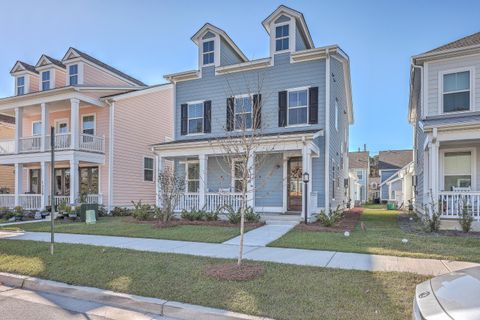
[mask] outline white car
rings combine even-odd
[[[469,320],[480,319],[480,267],[473,267],[435,277],[418,285],[417,284],[413,305],[413,320],[438,320],[442,319]]]

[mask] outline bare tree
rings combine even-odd
[[[162,219],[165,224],[173,215],[175,207],[184,191],[185,183],[184,177],[177,176],[171,166],[166,166],[163,170],[159,172],[158,178],[160,207],[162,208]]]
[[[268,95],[262,92],[262,76],[258,74],[257,79],[253,85],[249,86],[249,82],[246,78],[243,82],[247,88],[242,92],[248,92],[240,96],[234,96],[234,92],[231,88],[230,84],[227,80],[231,93],[227,95],[227,122],[225,128],[225,134],[221,137],[211,141],[215,147],[220,148],[224,161],[228,164],[228,168],[232,168],[231,173],[235,182],[233,192],[241,193],[240,210],[241,215],[240,222],[240,239],[239,254],[237,264],[242,264],[245,227],[245,213],[249,206],[249,199],[253,199],[255,189],[260,183],[255,180],[256,170],[258,171],[264,164],[266,160],[265,154],[274,149],[274,144],[270,143],[268,145],[262,142],[264,136],[262,122],[262,107],[267,99]]]

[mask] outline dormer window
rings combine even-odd
[[[23,76],[18,76],[16,80],[16,91],[17,95],[21,95],[25,94],[25,77]]]
[[[43,71],[41,75],[42,77],[41,83],[42,89],[43,91],[51,89],[50,88],[50,71]]]
[[[289,48],[289,24],[283,24],[285,25],[276,26],[275,31],[275,36],[276,42],[275,40],[276,47],[276,51],[281,51],[290,49]]]
[[[78,65],[76,64],[69,66],[69,85],[77,85],[78,83]]]
[[[209,40],[211,41],[207,41],[203,42],[203,65],[209,65],[214,63],[214,40]]]

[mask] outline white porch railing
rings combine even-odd
[[[0,154],[11,154],[15,153],[15,140],[4,140],[0,141]]]
[[[83,150],[95,152],[104,152],[104,138],[102,137],[91,135],[85,134],[81,134],[80,137],[80,144],[79,146],[81,150]]]
[[[236,211],[240,209],[241,205],[242,197],[242,193],[205,193],[205,210],[213,212],[217,210],[222,207],[228,206],[232,208],[232,209]]]
[[[197,193],[185,193],[181,195],[180,196],[176,206],[176,211],[189,210],[194,210],[192,209],[198,210],[199,208],[199,194]]]
[[[442,218],[452,218],[456,219],[459,218],[463,211],[465,206],[466,206],[476,221],[480,221],[480,192],[439,192],[439,209],[441,213]]]
[[[85,199],[86,203],[91,204],[102,204],[103,202],[103,198],[102,194],[88,194]],[[68,195],[57,195],[59,196],[54,196],[54,205],[56,206],[62,203],[70,204],[70,196]],[[49,195],[48,204],[49,205],[51,205],[51,198]]]
[[[19,196],[19,207],[20,205],[23,209],[30,210],[36,210],[41,208],[41,199],[42,195],[40,194],[22,194],[20,195]]]
[[[23,137],[19,138],[19,152],[37,152],[41,150],[41,137],[39,136],[33,136],[29,137]]]
[[[56,134],[55,135],[55,150],[66,150],[71,148],[71,134],[69,133],[58,133]],[[52,136],[48,135],[45,137],[46,145],[46,150],[51,150],[51,144],[50,140]]]
[[[15,205],[15,195],[13,194],[0,194],[0,208],[13,208]]]

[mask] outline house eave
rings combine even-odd
[[[168,81],[175,83],[175,82],[192,80],[201,78],[200,77],[200,71],[198,70],[189,70],[191,71],[186,71],[172,74],[164,75],[164,78]]]
[[[449,49],[436,52],[426,53],[421,54],[413,56],[412,58],[414,62],[422,62],[430,60],[450,58],[452,57],[469,55],[476,54],[480,54],[480,45],[472,45],[472,46],[457,48]]]
[[[220,67],[215,68],[216,75],[217,74],[225,74],[229,73],[245,71],[258,69],[268,67],[272,66],[271,65],[271,57],[267,57],[269,58],[265,58],[241,63]]]

